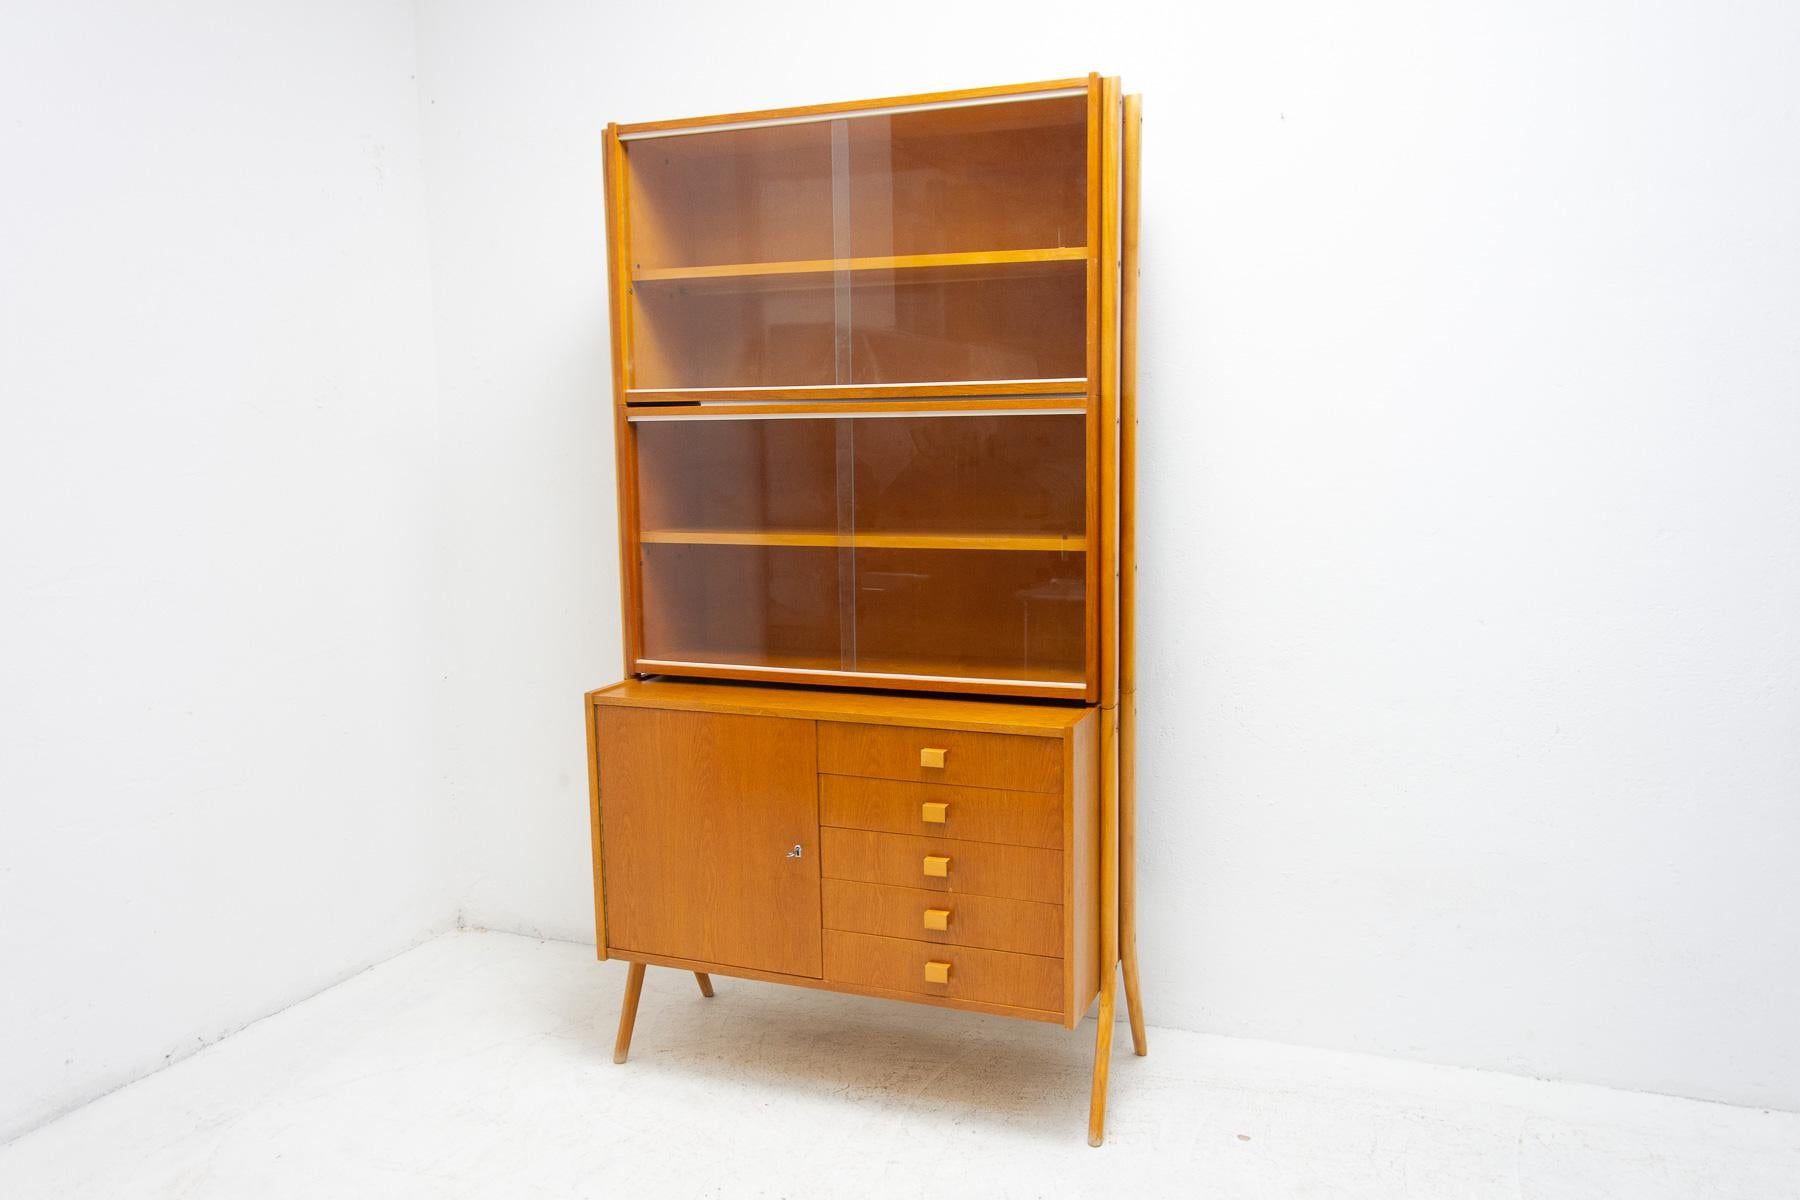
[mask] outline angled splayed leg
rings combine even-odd
[[[629,966],[626,988],[615,1047],[614,1061],[621,1064],[627,1061],[646,969],[645,964],[633,961]]]

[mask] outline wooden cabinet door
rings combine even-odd
[[[810,977],[822,975],[815,722],[803,720],[601,706],[597,712],[603,886],[607,947],[626,954],[632,951]]]

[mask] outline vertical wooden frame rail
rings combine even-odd
[[[1142,97],[1134,94],[1123,98],[1120,362],[1120,567],[1119,834],[1120,952],[1135,1054],[1147,1054],[1147,1038],[1138,968],[1136,932],[1136,782],[1137,466],[1137,334],[1139,282],[1139,224]]]

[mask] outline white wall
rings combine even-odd
[[[1145,96],[1143,957],[1153,1023],[1800,1109],[1800,871],[1800,696],[1800,10],[1783,3],[1393,4],[965,3],[918,12],[829,1],[628,6],[432,0],[420,8],[426,158],[453,521],[448,746],[471,923],[591,939],[580,692],[619,675],[598,135],[606,123],[1115,70]]]
[[[140,4],[66,1],[6,8],[0,19],[0,712],[0,1139],[316,990],[453,921],[432,717],[436,655],[434,367],[420,182],[412,7],[406,3]]]

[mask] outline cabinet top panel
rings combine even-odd
[[[1084,91],[1090,86],[1091,77],[1075,77],[1066,79],[849,101],[616,125],[616,134],[623,140],[668,136],[724,126],[802,123],[853,115],[874,115],[917,107],[1002,101],[1015,97]]]
[[[857,693],[722,682],[693,683],[676,680],[628,680],[588,694],[593,704],[742,714],[872,724],[898,724],[1056,737],[1081,723],[1093,710],[1089,707],[1050,703],[1030,704]]]

